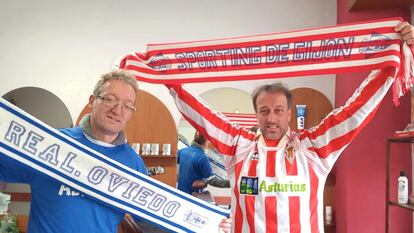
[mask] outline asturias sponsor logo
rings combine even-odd
[[[262,181],[259,188],[260,192],[268,192],[266,193],[275,192],[305,192],[306,190],[306,184],[299,184],[291,182],[289,183],[276,183],[276,182],[268,184],[266,181]]]

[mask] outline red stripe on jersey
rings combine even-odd
[[[253,196],[246,195],[245,198],[246,215],[247,221],[249,228],[249,232],[251,233],[255,233],[255,217],[254,219],[255,211],[255,204],[256,198],[257,197]]]
[[[277,201],[276,197],[265,197],[265,214],[266,228],[266,232],[272,233],[274,232],[278,232],[277,227],[278,223],[277,216],[276,210],[277,212]]]
[[[257,168],[258,160],[256,159],[252,160],[250,160],[250,163],[248,172],[248,176],[252,177],[256,177],[257,175]]]
[[[266,160],[266,176],[269,177],[275,177],[276,175],[276,151],[274,150],[272,151],[267,151]]]
[[[267,151],[266,158],[266,176],[269,177],[275,177],[276,175],[276,151],[272,150],[274,151]],[[280,141],[280,138],[279,140],[275,140],[267,139],[267,138],[263,136],[264,141],[267,147],[273,147],[277,146]]]
[[[286,157],[285,159],[285,163],[286,171],[287,175],[292,176],[297,176],[298,174],[297,163],[296,159],[294,159],[292,165]]]
[[[301,232],[300,215],[300,201],[298,196],[293,196],[289,197],[289,213],[290,229],[290,233],[299,233]]]
[[[240,204],[240,200],[239,185],[237,182],[239,179],[241,170],[243,163],[243,161],[240,162],[235,165],[235,183],[233,191],[235,195],[236,201],[235,213],[234,220],[234,233],[241,233],[243,228],[243,215]]]
[[[309,163],[309,169],[310,187],[310,204],[309,202],[310,219],[311,233],[319,233],[320,231],[318,225],[318,210],[317,212],[318,204],[318,199],[317,195],[318,189],[319,180],[314,171],[311,165]]]

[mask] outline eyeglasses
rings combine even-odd
[[[120,105],[122,110],[126,110],[132,112],[136,111],[136,108],[130,103],[123,103],[118,99],[116,97],[110,96],[101,96],[97,95],[96,97],[102,101],[102,103],[108,107],[113,108],[117,106],[118,105]]]

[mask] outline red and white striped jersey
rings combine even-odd
[[[371,119],[394,80],[385,73],[373,71],[355,92],[345,105],[332,111],[320,124],[312,128],[305,130],[299,134],[289,130],[279,142],[268,142],[262,137],[232,124],[222,115],[212,110],[198,97],[191,94],[188,90],[181,86],[174,86],[170,91],[183,115],[194,127],[205,135],[225,158],[225,164],[231,184],[231,203],[233,218],[232,232],[311,233],[319,233],[324,232],[323,223],[323,192],[326,179],[339,155]]]

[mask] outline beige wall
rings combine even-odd
[[[19,1],[0,0],[0,27],[2,31],[0,38],[0,66],[2,70],[0,90],[0,96],[16,88],[31,86],[46,89],[62,100],[75,120],[85,104],[99,75],[110,70],[114,61],[119,57],[131,51],[144,51],[146,43],[170,42],[218,38],[276,32],[331,25],[336,24],[336,1],[328,0],[301,0],[289,1],[259,0],[255,1],[241,0],[222,1],[218,0],[204,1],[180,0],[163,1],[139,0],[122,0],[116,1],[102,0],[79,1],[47,0],[37,1],[33,0]],[[315,79],[304,78],[284,80],[292,88],[306,86],[318,89],[333,101],[335,80],[323,78]],[[274,80],[189,85],[198,95],[214,88],[236,88],[250,93],[253,88],[265,82],[267,83]],[[181,118],[164,86],[158,85],[142,84],[141,88],[159,98],[171,111],[177,124]]]

